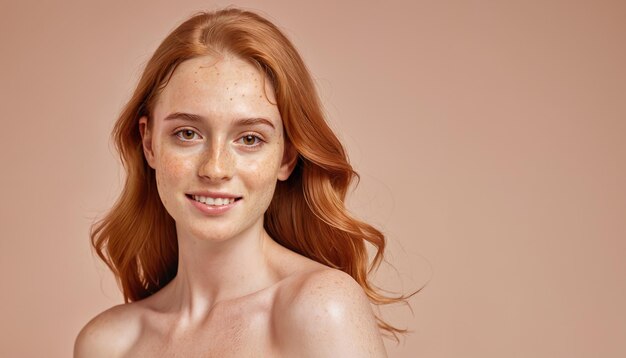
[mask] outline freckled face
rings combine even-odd
[[[263,216],[271,201],[277,180],[286,180],[290,172],[289,165],[283,159],[284,150],[283,125],[277,106],[268,101],[276,102],[274,91],[269,80],[265,79],[265,88],[262,74],[252,65],[238,58],[230,56],[221,58],[206,56],[187,60],[178,66],[166,87],[160,95],[154,109],[154,122],[150,136],[152,149],[146,149],[146,139],[144,134],[144,152],[149,163],[155,170],[159,195],[169,214],[175,219],[178,235],[190,235],[196,239],[209,240],[225,240],[251,230],[262,230]],[[220,215],[212,216],[206,215],[193,206],[186,194],[200,190],[224,192],[241,197],[231,209]],[[239,120],[246,118],[265,118],[272,124],[237,124]],[[194,115],[197,119],[193,120],[183,116],[165,119],[173,113],[186,113]]]

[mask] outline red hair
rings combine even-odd
[[[285,138],[298,152],[297,164],[288,180],[278,182],[271,202],[264,216],[264,229],[279,244],[325,265],[348,273],[359,283],[371,301],[376,304],[403,302],[410,296],[386,297],[368,282],[368,275],[380,265],[385,247],[385,236],[374,227],[351,216],[343,203],[352,180],[360,178],[350,165],[344,148],[325,121],[318,96],[309,72],[294,46],[274,24],[254,13],[234,8],[227,8],[213,13],[198,13],[180,25],[163,41],[147,64],[132,97],[123,110],[114,127],[113,139],[127,173],[126,181],[122,193],[108,214],[92,226],[90,234],[95,251],[113,272],[121,286],[125,302],[140,300],[157,292],[177,275],[178,251],[175,223],[161,202],[157,190],[154,170],[148,165],[142,150],[138,121],[144,115],[150,118],[158,95],[167,84],[175,68],[182,62],[195,57],[218,53],[233,54],[253,64],[272,81],[285,130]],[[395,336],[408,330],[395,328],[377,317],[379,327]],[[366,241],[374,246],[377,252],[368,268]]]

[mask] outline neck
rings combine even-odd
[[[217,242],[213,240],[194,237],[187,233],[178,231],[179,258],[177,275],[168,286],[172,286],[167,295],[173,311],[180,313],[182,319],[192,321],[200,320],[208,314],[216,303],[245,296],[270,286],[279,280],[277,272],[270,264],[270,258],[278,244],[271,239],[263,227],[262,220],[240,235]]]

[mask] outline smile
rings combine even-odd
[[[237,206],[239,201],[241,201],[242,197],[232,198],[234,197],[227,198],[207,197],[189,194],[186,194],[187,200],[188,198],[190,204],[198,210],[205,215],[212,216],[220,216],[228,212],[232,209]]]
[[[227,205],[231,204],[237,200],[241,199],[239,198],[217,198],[207,197],[195,195],[189,195],[187,196],[198,202],[205,203],[203,204],[214,206],[220,206]]]

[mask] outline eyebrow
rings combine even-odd
[[[250,118],[240,118],[233,121],[233,124],[239,126],[246,126],[264,124],[269,126],[275,129],[274,124],[269,120],[265,118],[257,117],[252,117]],[[164,119],[164,121],[178,119],[186,120],[194,122],[200,122],[204,119],[202,116],[195,114],[180,112],[174,112],[167,115]]]

